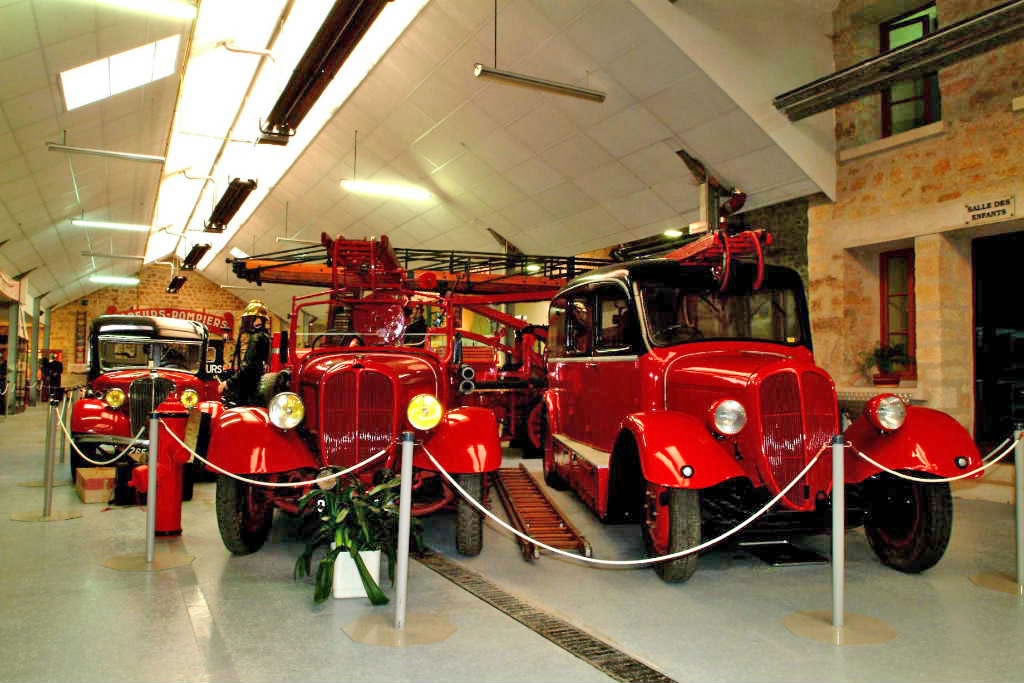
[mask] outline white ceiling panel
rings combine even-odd
[[[613,161],[575,179],[575,183],[599,203],[635,193],[645,188],[644,183],[620,162]]]
[[[671,137],[673,133],[642,105],[636,104],[589,129],[589,135],[600,143],[613,156],[622,157],[658,141]]]
[[[0,60],[5,60],[16,55],[38,48],[35,19],[33,14],[32,3],[26,0],[0,7],[0,26],[4,27],[3,34],[3,40],[0,40]]]

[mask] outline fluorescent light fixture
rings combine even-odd
[[[354,194],[358,194],[416,201],[426,201],[431,199],[435,196],[426,189],[417,186],[377,182],[361,180],[343,180],[339,183],[343,189]]]
[[[175,71],[180,42],[180,35],[175,35],[62,72],[60,78],[66,107],[69,111],[172,75]]]
[[[111,7],[141,13],[190,20],[194,18],[197,10],[193,4],[184,0],[96,0],[99,5]]]
[[[239,178],[235,178],[229,183],[228,187],[214,208],[209,220],[204,224],[204,231],[208,232],[221,233],[234,216],[245,200],[257,186],[257,182],[252,179],[244,181]]]
[[[684,235],[683,231],[676,229],[668,229],[663,232],[663,236],[670,238],[678,238]]]
[[[488,78],[510,84],[525,87],[543,90],[554,93],[597,102],[604,102],[607,95],[603,92],[560,82],[553,81],[524,74],[487,67],[477,62],[474,67],[474,76]]]
[[[182,269],[187,271],[194,270],[196,265],[211,248],[211,244],[195,244],[191,249],[183,260],[181,267]]]
[[[229,252],[232,257],[236,259],[245,259],[249,257],[249,254],[248,254],[237,247],[232,247]]]
[[[134,286],[139,284],[139,277],[112,276],[108,275],[92,275],[89,279],[90,282],[98,284]]]
[[[176,294],[180,290],[187,280],[186,276],[182,275],[178,275],[173,277],[172,278],[165,290],[167,293]]]
[[[531,273],[535,273],[540,271],[542,267],[538,264],[532,263],[526,266],[526,271]]]
[[[82,256],[97,258],[103,258],[116,259],[129,260],[144,261],[144,257],[139,256],[121,255],[99,252],[85,251],[81,251]]]
[[[212,248],[197,266],[205,269],[230,244],[240,227],[246,224],[280,180],[426,4],[427,0],[389,1],[307,113],[286,146],[233,143],[230,139],[248,139],[275,105],[309,45],[335,4],[334,0],[307,0],[291,3],[275,0],[252,3],[244,22],[240,22],[237,0],[203,0],[195,28],[193,45],[215,44],[229,34],[238,44],[267,46],[275,55],[275,60],[242,57],[225,50],[193,51],[188,60],[167,152],[167,168],[191,167],[195,174],[220,178],[246,177],[259,178],[259,187],[253,191],[222,234],[207,234]],[[219,199],[211,184],[191,182],[179,174],[162,178],[153,224],[182,226],[184,231],[202,231],[208,208]],[[176,236],[153,231],[147,245],[146,262],[158,260],[175,251],[182,257],[189,246]],[[242,102],[240,107],[210,107],[213,102]],[[201,130],[207,138],[185,134]]]
[[[72,226],[80,227],[115,230],[121,231],[148,232],[151,230],[151,225],[135,224],[79,219],[71,219]]]

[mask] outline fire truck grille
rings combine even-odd
[[[129,390],[129,409],[132,435],[135,435],[143,427],[144,432],[141,438],[148,438],[148,428],[150,413],[165,400],[174,388],[173,382],[167,378],[161,377],[154,378],[144,377],[131,383]]]
[[[777,492],[795,478],[823,444],[828,442],[835,428],[836,412],[835,398],[828,380],[816,373],[804,373],[800,380],[793,372],[783,372],[767,377],[762,381],[761,394],[763,449],[773,490]],[[814,508],[816,492],[827,486],[827,470],[818,465],[789,491],[785,500],[792,508],[806,510]]]
[[[394,409],[395,393],[391,380],[385,375],[375,371],[358,368],[349,368],[329,376],[322,385],[321,402],[323,413],[323,424],[321,430],[321,447],[325,465],[346,467],[354,464],[386,447],[392,442],[394,434]]]

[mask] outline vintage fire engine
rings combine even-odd
[[[806,302],[798,273],[789,269],[763,265],[763,246],[771,238],[760,230],[728,235],[723,229],[664,257],[623,263],[593,270],[575,279],[552,299],[548,334],[545,478],[552,487],[571,488],[604,521],[638,521],[650,557],[687,549],[736,525],[784,488],[841,429],[833,379],[814,363]],[[870,545],[883,563],[902,571],[920,573],[942,557],[951,533],[952,507],[948,483],[912,483],[879,471],[847,449],[846,465],[850,525],[864,524]],[[938,477],[957,475],[980,464],[980,456],[968,432],[947,414],[907,404],[894,394],[880,394],[844,433],[850,443],[890,469]],[[781,501],[781,506],[753,526],[754,533],[820,532],[827,529],[832,464],[827,452]],[[697,554],[654,565],[665,581],[684,582],[696,571]],[[757,263],[739,262],[739,256],[752,256]]]
[[[203,406],[211,416],[208,459],[229,472],[276,482],[311,480],[316,474],[350,467],[383,450],[387,455],[359,473],[369,479],[397,466],[399,435],[408,429],[476,499],[484,496],[486,474],[499,468],[502,457],[499,426],[509,438],[527,439],[532,414],[536,444],[544,368],[538,349],[545,333],[488,304],[538,299],[537,290],[552,294],[565,277],[549,279],[507,273],[505,256],[444,252],[446,263],[435,262],[440,252],[393,250],[386,237],[371,241],[323,238],[322,245],[236,260],[235,272],[250,281],[329,286],[327,291],[294,298],[287,344],[278,351],[287,358],[280,373],[264,376],[268,407]],[[222,539],[229,550],[238,554],[256,551],[267,539],[274,507],[296,513],[302,489],[261,487],[221,475],[217,485],[217,512]],[[456,506],[456,548],[461,554],[476,555],[482,547],[482,520],[477,511],[448,488],[418,447],[413,514],[424,515],[452,505]],[[461,307],[496,321],[502,329],[492,336],[459,329],[456,318]]]
[[[118,481],[122,492],[135,465],[146,460],[150,412],[169,397],[190,408],[219,397],[217,375],[223,368],[223,342],[210,340],[206,327],[200,323],[170,318],[129,315],[102,315],[93,320],[90,338],[90,359],[87,395],[75,403],[72,409],[70,428],[75,445],[92,460],[107,461],[138,439],[119,460],[110,465],[119,468]],[[72,448],[70,458],[72,480],[78,467],[92,467]],[[187,468],[184,495],[191,498],[191,468]]]

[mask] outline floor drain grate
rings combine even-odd
[[[643,683],[676,683],[672,679],[629,655],[565,621],[549,614],[510,594],[480,575],[436,553],[429,552],[417,558],[419,562],[511,617],[568,652],[608,675],[620,681]]]

